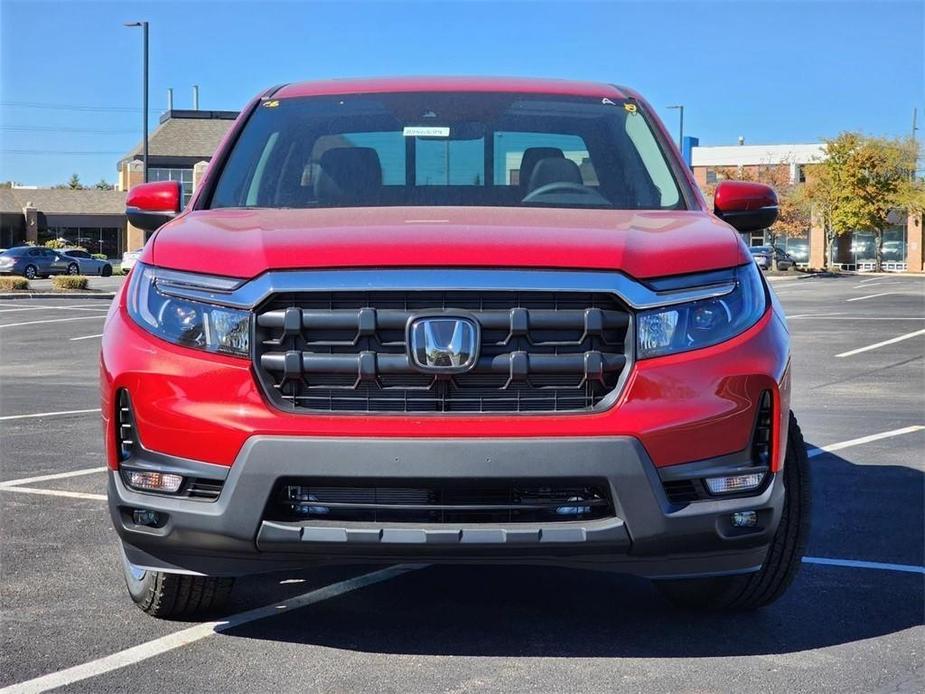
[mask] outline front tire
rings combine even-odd
[[[101,272],[101,276],[104,277],[108,277],[112,275],[113,271],[111,266],[107,264],[102,267]]]
[[[810,499],[810,479],[808,459],[803,438],[795,416],[790,413],[788,441],[783,473],[785,489],[785,499],[780,523],[769,548],[767,558],[759,571],[750,574],[697,579],[666,580],[658,582],[658,586],[669,600],[680,607],[711,610],[753,610],[771,604],[783,594],[793,581],[801,564],[809,529]]]
[[[194,618],[219,612],[228,602],[234,583],[234,577],[196,576],[145,570],[131,564],[126,557],[124,550],[120,548],[122,559],[124,577],[129,594],[137,607],[152,616],[163,619],[183,619]]]

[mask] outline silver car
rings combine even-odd
[[[73,275],[98,275],[107,277],[112,275],[113,269],[108,260],[101,260],[93,257],[86,250],[74,248],[72,249],[63,249],[59,251],[66,265],[66,273]]]
[[[777,268],[782,271],[788,270],[796,265],[796,262],[792,256],[781,249],[773,246],[757,246],[749,248],[750,252],[759,268],[766,271],[772,267],[772,258],[776,255]]]

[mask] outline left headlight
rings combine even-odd
[[[249,356],[250,316],[248,312],[177,297],[160,292],[157,287],[158,269],[137,262],[131,274],[127,297],[127,309],[129,314],[138,325],[155,335],[174,344],[206,351],[242,357]]]
[[[760,273],[755,262],[735,268],[735,288],[729,293],[719,297],[644,311],[637,315],[637,357],[641,359],[697,349],[721,343],[739,334],[755,324],[767,309],[767,297]]]

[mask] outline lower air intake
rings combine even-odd
[[[378,483],[374,486],[342,485],[323,480],[285,479],[277,485],[266,514],[266,519],[280,521],[328,520],[370,522],[447,523],[483,523],[550,522],[597,519],[613,516],[613,508],[605,483],[567,480],[550,483],[529,480],[505,483],[494,481],[474,485],[470,482],[430,481],[403,482],[399,484]]]

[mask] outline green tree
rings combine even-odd
[[[98,190],[114,190],[114,186],[106,181],[103,177],[94,186],[94,188]]]
[[[890,224],[890,214],[897,212],[917,212],[925,207],[922,182],[914,177],[919,145],[912,139],[892,139],[866,136],[858,133],[846,132],[826,142],[826,158],[819,168],[819,184],[811,189],[811,193],[825,218],[825,222],[833,237],[858,230],[871,231],[875,238],[875,271],[882,271],[883,232]]]
[[[74,173],[70,178],[67,183],[67,188],[74,190],[79,190],[83,189],[78,173]]]

